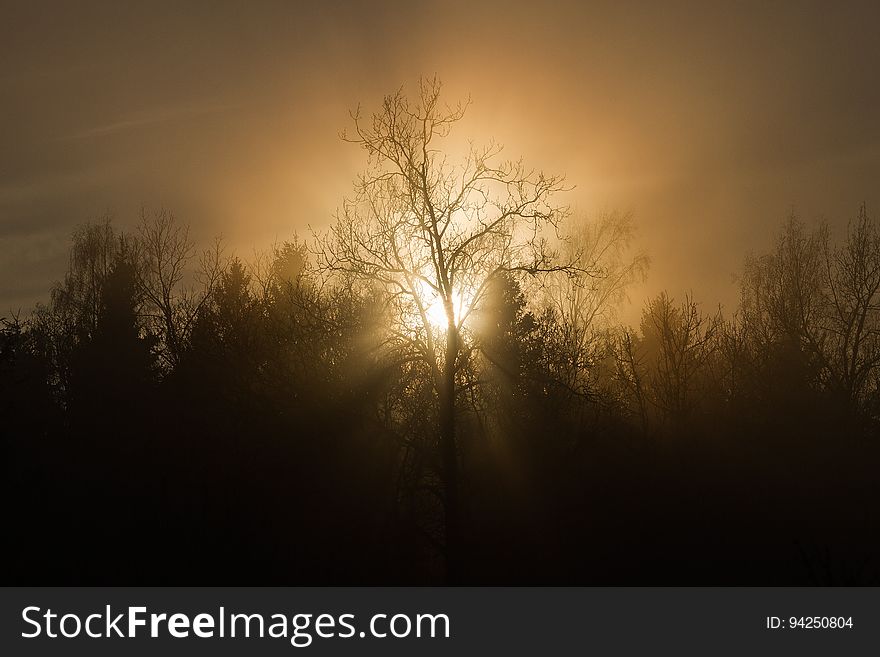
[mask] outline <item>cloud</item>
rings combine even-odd
[[[173,106],[154,109],[135,113],[108,123],[95,126],[63,136],[59,140],[80,140],[97,138],[157,124],[190,119],[199,116],[226,111],[238,106],[225,104],[223,105],[182,106]]]

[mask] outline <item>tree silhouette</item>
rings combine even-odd
[[[825,281],[827,288],[825,295],[827,307],[823,324],[828,334],[827,340],[832,381],[853,409],[878,387],[877,370],[880,365],[880,234],[875,223],[868,216],[866,206],[862,205],[855,220],[850,222],[843,244],[836,247],[830,243],[827,231],[822,231]]]
[[[562,178],[527,169],[521,161],[499,161],[502,150],[496,143],[470,149],[460,162],[455,164],[439,143],[463,117],[467,104],[441,105],[441,84],[436,79],[420,81],[417,100],[411,102],[401,90],[385,98],[381,109],[366,120],[353,111],[354,133],[343,137],[365,150],[368,160],[367,170],[356,181],[354,197],[346,199],[329,233],[319,243],[320,262],[329,271],[381,292],[381,301],[389,311],[393,323],[387,330],[387,346],[405,358],[426,362],[439,400],[439,447],[444,495],[447,556],[451,577],[455,578],[460,537],[459,469],[455,425],[456,376],[459,369],[464,330],[470,314],[480,307],[494,278],[503,273],[523,273],[535,276],[552,272],[575,272],[575,262],[561,262],[544,234],[547,229],[556,229],[566,210],[554,202],[555,195],[565,189]]]
[[[634,283],[644,282],[650,260],[644,252],[631,253],[635,230],[632,216],[618,212],[602,213],[592,220],[573,217],[565,228],[567,239],[562,246],[564,256],[591,274],[573,277],[564,272],[555,273],[543,288],[544,298],[557,317],[561,344],[568,357],[560,366],[566,371],[558,373],[572,390],[579,389],[585,391],[598,384],[593,380],[597,374],[599,362],[608,357],[610,334],[615,327],[615,311]]]
[[[746,258],[737,307],[710,312],[690,295],[665,291],[647,300],[637,326],[622,324],[617,308],[645,277],[648,258],[634,247],[634,224],[626,213],[571,216],[556,202],[564,182],[503,159],[496,144],[458,151],[453,135],[467,105],[443,106],[437,80],[423,81],[414,101],[398,91],[366,120],[355,111],[351,141],[365,151],[368,164],[327,234],[277,243],[250,259],[225,254],[219,243],[201,250],[170,211],[143,211],[131,232],[102,217],[73,231],[67,271],[35,313],[0,318],[0,444],[4,465],[2,506],[10,536],[6,579],[29,584],[210,583],[223,571],[235,584],[744,584],[875,583],[880,580],[877,464],[880,444],[880,232],[864,205],[839,237],[827,226],[789,217],[767,249]]]
[[[159,354],[167,367],[172,367],[179,362],[200,309],[209,299],[214,287],[227,264],[224,260],[220,240],[216,241],[212,248],[204,250],[198,257],[198,267],[191,271],[198,252],[190,239],[188,226],[176,222],[173,213],[163,209],[151,212],[141,209],[136,243],[138,260],[136,272],[144,302],[142,311],[149,322],[151,332],[159,337]],[[187,281],[187,275],[195,279]]]

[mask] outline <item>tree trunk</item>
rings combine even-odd
[[[447,332],[447,344],[439,398],[440,402],[440,446],[442,473],[444,492],[444,513],[446,548],[447,583],[457,583],[461,573],[461,537],[458,463],[455,434],[455,365],[459,348],[459,337],[454,322],[450,321]]]

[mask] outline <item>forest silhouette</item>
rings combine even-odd
[[[764,252],[745,257],[738,308],[713,311],[687,294],[662,294],[646,301],[638,327],[621,324],[616,308],[648,273],[648,257],[634,248],[635,220],[623,212],[574,217],[560,201],[568,183],[504,157],[499,145],[473,146],[458,160],[441,148],[468,105],[445,105],[437,80],[423,80],[413,100],[399,90],[365,119],[356,111],[347,139],[366,154],[367,165],[327,231],[276,244],[246,261],[228,252],[221,241],[199,248],[171,210],[144,208],[135,229],[122,232],[108,216],[83,224],[72,235],[68,271],[32,313],[4,318],[0,335],[0,399],[6,472],[6,583],[125,584],[871,584],[880,580],[877,465],[880,443],[880,230],[864,205],[857,209],[844,236],[789,216]]]

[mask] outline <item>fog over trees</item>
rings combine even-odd
[[[354,112],[346,138],[366,154],[366,167],[327,231],[278,243],[246,261],[218,242],[197,246],[173,210],[144,208],[134,231],[121,231],[109,216],[85,223],[72,234],[68,271],[33,313],[4,317],[0,334],[0,391],[8,531],[7,582],[100,583],[356,584],[361,583],[819,584],[878,583],[880,538],[877,469],[880,441],[880,231],[868,207],[857,205],[845,234],[789,216],[762,253],[744,254],[739,307],[724,309],[675,289],[645,301],[639,326],[621,324],[616,310],[649,271],[648,256],[634,247],[638,218],[618,211],[578,216],[563,205],[567,181],[506,156],[499,144],[472,144],[460,159],[443,147],[468,104],[446,105],[437,80],[425,80],[414,98],[397,91],[373,113]]]

